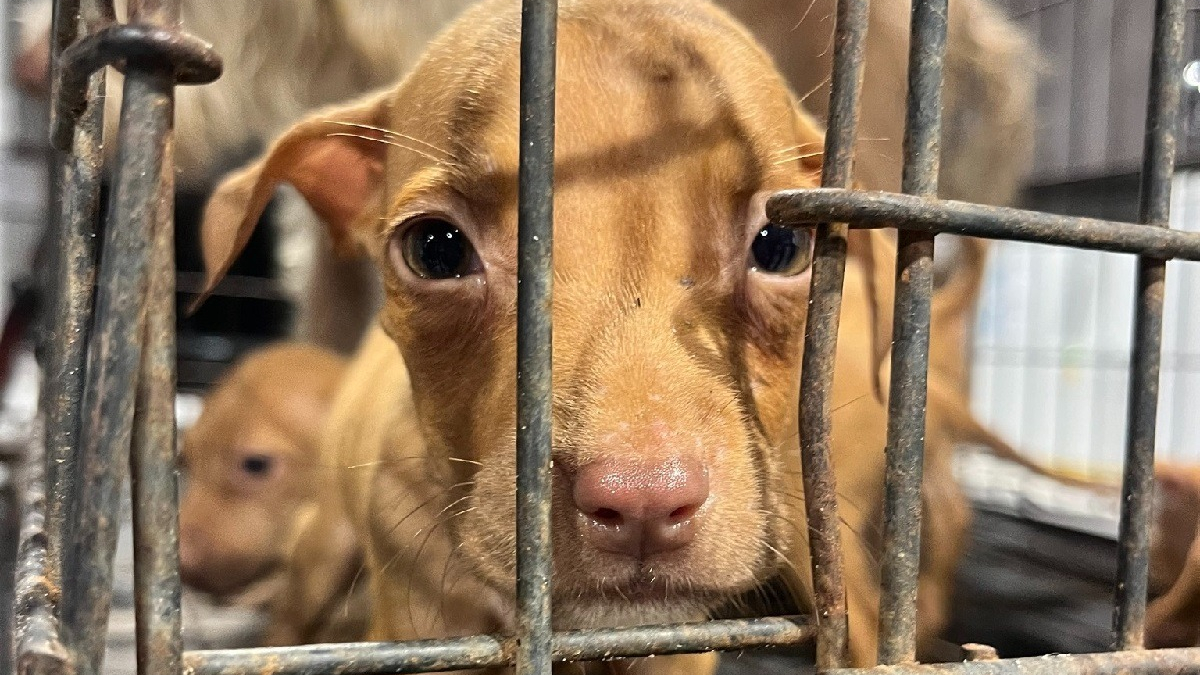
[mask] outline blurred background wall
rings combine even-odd
[[[1058,467],[1105,478],[1119,472],[1123,451],[1135,260],[1129,256],[1002,242],[994,247],[974,341],[973,405],[984,421],[1028,453]],[[1138,193],[1154,0],[1007,0],[1008,10],[1038,41],[1044,55],[1046,71],[1038,93],[1038,138],[1033,176],[1022,206],[1057,213],[1136,221]],[[1200,270],[1183,262],[1168,265],[1158,444],[1159,456],[1170,459],[1200,461]],[[1200,171],[1200,144],[1200,62],[1189,70],[1180,117],[1179,173],[1173,191],[1172,228],[1200,230]],[[1200,58],[1197,36],[1200,2],[1189,1],[1185,60]]]

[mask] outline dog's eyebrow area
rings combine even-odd
[[[789,133],[793,126],[791,102],[775,93],[767,94],[744,82],[702,47],[690,44],[664,44],[652,30],[621,32],[609,27],[583,26],[584,20],[563,18],[559,34],[560,66],[558,70],[555,160],[555,189],[590,183],[644,180],[674,171],[725,193],[757,191],[771,173],[784,188],[797,186],[796,162],[779,162],[803,145]],[[462,93],[447,107],[442,144],[450,149],[450,158],[440,162],[446,184],[474,206],[511,207],[516,197],[518,132],[517,79],[504,76],[518,68],[515,42],[504,51],[499,65],[463,74]],[[597,44],[597,31],[607,39]]]

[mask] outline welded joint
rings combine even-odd
[[[58,76],[55,81],[51,117],[51,144],[59,150],[69,153],[76,123],[86,108],[86,80],[98,69],[110,66],[123,73],[131,69],[144,71],[169,72],[177,85],[197,85],[212,82],[220,76],[223,68],[222,60],[210,43],[185,33],[148,24],[113,24],[78,40],[62,52]]]

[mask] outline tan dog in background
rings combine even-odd
[[[264,591],[271,616],[267,644],[281,645],[320,641],[346,641],[362,637],[366,613],[362,598],[351,599],[349,611],[342,606],[361,561],[360,549],[349,525],[329,495],[336,487],[332,470],[320,462],[320,438],[336,390],[346,369],[343,359],[318,348],[297,344],[276,344],[252,353],[230,370],[208,394],[202,414],[183,437],[182,457],[188,477],[180,511],[180,571],[184,583],[226,602]]]
[[[765,224],[762,199],[777,189],[816,185],[822,134],[750,35],[717,8],[701,2],[576,0],[560,6],[555,265],[555,617],[559,628],[699,619],[725,600],[789,569],[811,601],[796,430],[798,377],[808,287],[809,233]],[[512,630],[516,112],[519,21],[516,0],[491,0],[457,21],[399,87],[314,116],[283,134],[261,160],[223,182],[206,212],[204,238],[211,284],[227,270],[279,182],[293,185],[339,237],[355,239],[368,250],[383,275],[386,299],[378,329],[365,340],[338,398],[326,441],[326,461],[368,470],[342,473],[345,506],[367,545],[375,604],[371,636],[379,640]],[[887,367],[870,359],[889,338],[893,250],[883,232],[853,232],[835,385],[835,466],[844,517],[853,661],[873,663],[877,625],[879,528],[886,407],[872,395]],[[947,469],[954,435],[931,400],[925,498],[927,508],[923,582],[956,560],[970,511]],[[944,620],[945,589],[922,583],[921,641],[935,636]],[[712,668],[711,656],[646,660],[644,668]],[[423,442],[403,433],[415,424]]]

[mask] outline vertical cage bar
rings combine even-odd
[[[886,481],[884,512],[884,547],[878,660],[885,665],[915,661],[916,647],[916,605],[920,550],[921,503],[931,295],[933,288],[933,234],[899,230],[895,301],[893,317],[893,348],[888,413]],[[936,198],[940,148],[942,70],[947,30],[948,0],[913,0],[902,188],[902,192],[923,197]]]
[[[164,158],[162,195],[158,203],[159,214],[152,247],[145,345],[138,388],[131,460],[131,489],[133,500],[134,576],[138,673],[171,675],[182,671],[181,617],[181,594],[178,551],[179,496],[176,466],[176,434],[174,400],[176,378],[174,229],[173,224],[173,173],[169,140]]]
[[[27,452],[18,481],[20,488],[21,525],[15,571],[12,641],[13,666],[17,675],[59,675],[69,669],[70,655],[61,643],[57,622],[54,616],[54,588],[46,575],[47,553],[45,523],[45,464],[44,447],[39,429]]]
[[[133,500],[134,575],[137,665],[143,675],[178,675],[182,669],[181,610],[181,588],[178,551],[179,505],[175,409],[174,404],[176,383],[174,218],[173,88],[158,100],[166,109],[167,126],[162,130],[158,191],[145,206],[155,212],[148,287],[145,342],[138,385],[131,463],[131,492]],[[178,0],[145,0],[132,4],[131,20],[179,29]]]
[[[831,458],[832,407],[830,402],[845,269],[848,226],[824,223],[817,226],[801,376],[800,405],[801,459],[814,588],[814,602],[818,620],[817,666],[822,671],[847,665],[848,624],[836,487]],[[864,65],[863,57],[870,0],[839,0],[836,21],[829,121],[822,170],[822,187],[850,187]]]
[[[1129,386],[1127,438],[1119,534],[1120,548],[1114,617],[1115,648],[1122,650],[1143,648],[1148,568],[1149,522],[1152,499],[1154,452],[1161,355],[1162,320],[1166,270],[1165,260],[1144,258],[1138,259],[1133,340]],[[1184,0],[1157,0],[1140,194],[1139,221],[1150,227],[1169,228],[1170,196],[1176,146],[1176,120],[1180,104],[1185,7]]]
[[[553,439],[552,418],[552,255],[557,0],[523,0],[520,57],[520,126],[519,137],[517,343],[516,582],[518,625],[517,675],[551,675],[551,452]]]
[[[100,220],[99,201],[103,167],[102,145],[105,75],[100,69],[87,80],[86,107],[75,128],[70,154],[54,153],[58,186],[49,187],[62,193],[57,201],[63,211],[55,220],[54,271],[50,287],[50,329],[46,345],[46,364],[41,406],[46,418],[46,450],[45,454],[47,555],[45,573],[52,588],[61,588],[64,543],[69,535],[68,505],[75,501],[75,466],[80,434],[86,353],[92,324],[91,315],[95,292],[97,227]],[[98,28],[99,20],[112,14],[111,1],[93,0],[81,9],[79,0],[61,0],[55,3],[52,36],[52,64],[57,64],[62,51],[78,37]]]
[[[131,62],[124,83],[115,181],[100,262],[95,309],[95,328],[89,352],[83,408],[85,416],[78,467],[79,513],[72,516],[76,523],[64,567],[64,630],[72,639],[81,675],[96,675],[101,671],[112,592],[112,569],[120,518],[120,496],[132,441],[135,402],[145,334],[150,257],[158,215],[165,137],[172,124],[173,73],[171,64],[161,64],[152,70]],[[130,3],[131,19],[142,20],[160,18],[159,7]]]

